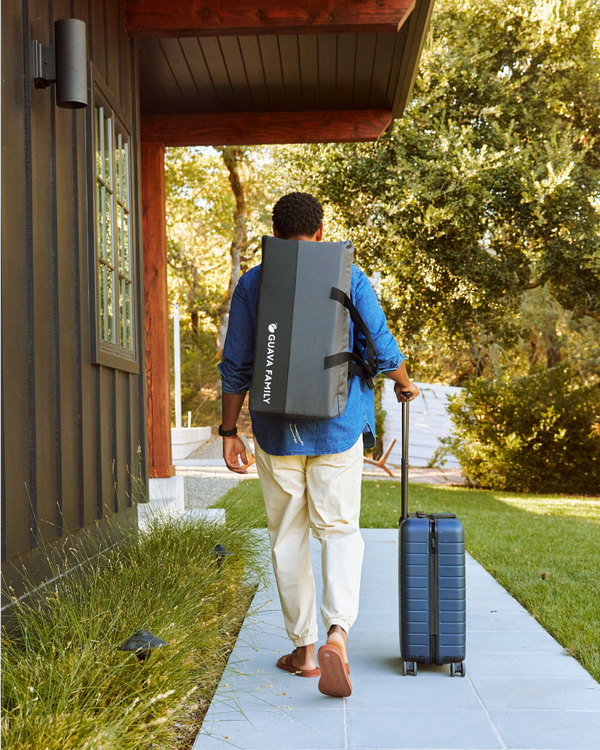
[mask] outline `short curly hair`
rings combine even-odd
[[[314,236],[323,222],[323,208],[320,202],[310,194],[299,192],[292,192],[280,198],[273,207],[272,219],[274,227],[282,238],[287,239],[299,236]]]

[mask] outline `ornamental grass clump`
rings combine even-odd
[[[452,397],[448,408],[454,427],[454,436],[441,440],[457,457],[468,480],[477,487],[511,491],[597,494],[600,486],[600,382],[585,382],[569,365],[560,365],[525,377],[513,378],[505,377],[496,381],[480,378],[470,381],[459,395]]]
[[[263,545],[252,531],[185,519],[159,519],[139,538],[130,531],[124,542],[57,580],[40,595],[14,604],[11,628],[2,634],[2,747],[23,750],[137,750],[190,747],[257,586],[262,582],[266,557]],[[151,657],[141,663],[134,655],[116,649],[139,628],[147,628],[169,644],[152,652]],[[233,552],[219,569],[212,551],[219,542]]]

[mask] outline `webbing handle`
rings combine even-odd
[[[324,364],[324,368],[328,369],[341,364],[348,362],[348,371],[364,379],[370,389],[374,389],[373,377],[377,374],[370,368],[372,367],[354,352],[346,351],[325,357]]]
[[[359,376],[365,380],[370,389],[374,388],[373,380],[379,368],[379,361],[376,347],[370,332],[360,313],[347,294],[336,287],[331,288],[330,299],[337,301],[347,309],[355,326],[365,337],[367,348],[367,361],[360,357],[355,352],[344,352],[329,356],[325,358],[325,368],[327,369],[343,362],[348,362],[348,371]]]
[[[354,324],[364,335],[367,343],[368,361],[375,374],[379,367],[379,361],[376,347],[369,330],[360,313],[348,295],[344,292],[336,287],[332,287],[330,295],[330,299],[337,301],[347,309]]]

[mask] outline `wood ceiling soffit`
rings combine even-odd
[[[141,142],[157,142],[169,146],[210,146],[303,143],[373,141],[380,137],[393,120],[389,110],[351,110],[347,111],[232,113],[225,114],[146,116],[141,118]]]
[[[428,32],[434,4],[434,0],[420,0],[417,10],[411,16],[406,29],[407,39],[401,64],[401,70],[406,72],[400,76],[394,98],[392,109],[394,119],[401,118],[410,100],[418,71],[422,52]]]
[[[158,0],[124,0],[127,33],[133,36],[146,36],[167,37],[244,35],[385,32],[395,32],[400,28],[415,6],[416,0],[277,0],[263,0],[262,7],[257,8],[255,0]]]

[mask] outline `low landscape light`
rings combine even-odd
[[[224,560],[226,556],[235,554],[229,550],[222,544],[217,544],[212,551],[212,554],[216,557],[219,569],[221,568]]]
[[[134,632],[134,634],[118,647],[118,650],[134,652],[138,660],[142,662],[146,660],[151,654],[152,649],[167,645],[169,643],[154,635],[148,629],[139,629]]]

